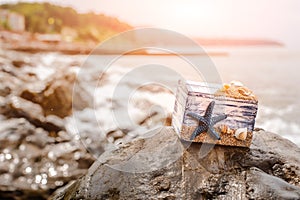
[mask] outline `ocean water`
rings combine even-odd
[[[205,49],[209,52],[226,52],[228,55],[210,56],[210,60],[202,55],[197,56],[201,61],[201,66],[215,67],[218,74],[222,82],[227,83],[233,80],[240,81],[257,95],[259,101],[258,112],[255,126],[279,134],[284,137],[289,139],[300,146],[300,81],[299,77],[300,57],[300,51],[281,48],[259,47],[252,47],[250,48],[223,48]],[[151,56],[129,55],[127,56],[121,56],[115,60],[111,57],[112,61],[108,67],[104,68],[105,72],[113,77],[115,86],[112,84],[110,88],[111,91],[120,86],[116,85],[123,79],[130,75],[131,79],[127,79],[127,85],[133,88],[132,91],[133,97],[136,89],[152,82],[153,83],[158,80],[165,80],[163,81],[157,81],[161,88],[166,88],[174,91],[179,77],[191,80],[202,81],[204,77],[198,74],[187,60],[179,56]],[[166,90],[157,90],[157,95],[142,94],[150,101],[157,102],[159,106],[164,108],[166,112],[172,112],[174,101],[174,94],[165,95]],[[88,56],[86,63],[93,64],[96,66],[109,56],[98,56]],[[150,71],[144,69],[161,66],[163,70]],[[141,98],[141,93],[138,97]]]

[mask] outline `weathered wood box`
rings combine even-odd
[[[188,141],[195,142],[213,143],[221,145],[248,147],[251,145],[256,114],[257,114],[258,102],[253,93],[239,82],[234,82],[224,85],[210,84],[203,82],[196,82],[180,80],[178,85],[174,110],[172,117],[172,125],[181,138]],[[210,124],[214,132],[220,137],[218,138],[213,136],[212,131],[202,131],[194,137],[192,136],[194,133],[197,127],[208,125],[192,117],[193,113],[201,117],[205,117],[209,105],[213,103],[211,117],[211,119],[218,118],[218,116],[227,115],[217,123]]]

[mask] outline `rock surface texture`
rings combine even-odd
[[[81,143],[80,138],[66,130],[67,118],[63,118],[71,114],[72,109],[72,87],[75,80],[75,75],[72,69],[71,62],[66,61],[64,56],[40,55],[35,55],[13,52],[4,52],[0,50],[0,199],[47,199],[50,194],[56,189],[85,174],[87,170],[95,160],[92,155],[88,153],[86,149]],[[79,101],[83,105],[87,105],[83,98],[78,97]],[[80,93],[83,97],[87,97],[84,92]]]
[[[166,127],[157,134],[150,138],[140,139],[127,144],[118,149],[106,152],[93,164],[86,175],[77,181],[56,192],[51,199],[300,199],[300,149],[293,143],[275,134],[261,130],[255,131],[252,145],[248,148],[203,145],[182,143],[178,138],[171,127]]]

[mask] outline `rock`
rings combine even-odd
[[[78,57],[70,58],[60,55],[51,54],[45,55],[40,55],[38,54],[30,55],[8,51],[4,53],[0,59],[0,96],[7,96],[12,93],[12,95],[21,97],[38,104],[41,106],[45,115],[55,115],[63,118],[70,115],[72,112],[72,105],[76,110],[81,110],[92,105],[92,98],[82,81],[77,79],[77,72],[81,62]],[[73,91],[74,83],[78,86],[76,91]],[[73,104],[72,98],[76,99]]]
[[[17,118],[8,119],[2,118],[0,122],[0,182],[0,199],[46,199],[53,190],[85,174],[88,168],[95,159],[87,153],[86,149],[82,146],[80,141],[76,140],[73,136],[69,136],[69,140],[66,138],[67,132],[63,132],[64,138],[59,140],[60,134],[55,138],[51,136],[48,132],[41,128],[37,128],[32,124],[23,118],[15,119]]]
[[[46,117],[44,117],[44,113],[40,105],[36,104],[17,96],[11,96],[5,101],[6,105],[0,110],[2,114],[3,114],[8,117],[15,118],[24,118],[37,127],[40,127],[50,132],[58,132],[64,130],[65,130],[64,124],[62,119],[56,116],[50,115]]]
[[[42,90],[33,90],[28,88],[21,92],[20,96],[25,99],[32,101],[40,105],[43,109],[45,115],[56,115],[62,118],[69,116],[72,112],[72,106],[77,110],[82,109],[91,105],[92,105],[91,100],[92,99],[88,93],[82,88],[73,94],[73,87],[76,80],[76,74],[69,72],[62,71],[61,74],[58,71],[55,76],[48,78],[50,79]],[[72,105],[72,101],[73,97],[76,98],[76,104]],[[33,86],[33,88],[37,88],[39,86]]]
[[[253,140],[250,148],[219,146],[212,146],[205,144],[192,144],[181,142],[171,127],[166,127],[152,138],[140,139],[124,145],[118,149],[105,152],[90,168],[87,174],[76,182],[53,195],[51,199],[300,199],[300,149],[293,143],[273,133],[262,131],[255,131]]]
[[[6,72],[4,72],[0,70],[0,96],[6,97],[7,96],[13,92],[16,92],[20,86],[21,85],[21,81],[16,77]]]
[[[56,115],[63,118],[71,114],[72,108],[72,84],[75,78],[75,77],[70,75],[66,75],[58,78],[56,78],[51,81],[46,85],[45,89],[40,92],[37,92],[29,90],[25,90],[21,93],[21,97],[34,102],[35,103],[39,104],[43,109],[45,115]]]
[[[11,92],[11,88],[7,86],[3,85],[0,85],[0,96],[4,96],[4,97],[10,94]]]
[[[52,54],[27,54],[0,50],[0,166],[0,199],[46,199],[56,189],[85,174],[90,165],[94,162],[95,158],[87,152],[86,147],[82,145],[81,138],[65,129],[68,123],[65,117],[71,114],[73,105],[79,111],[87,106],[91,105],[91,98],[84,85],[73,95],[73,85],[78,82],[74,68],[80,63],[74,63],[78,57],[71,58],[64,55]],[[77,98],[76,104],[72,105],[72,98]]]
[[[79,68],[80,62],[77,57],[67,59],[67,57],[61,55],[51,54],[46,55],[17,53],[17,52],[8,51],[4,52],[0,51],[0,96],[6,97],[10,95],[15,96],[19,96],[27,100],[40,105],[42,108],[44,116],[55,115],[61,118],[68,116],[72,113],[72,109],[81,110],[92,105],[92,98],[83,80],[77,80],[77,68]],[[75,83],[78,86],[76,91],[72,91]],[[73,104],[73,98],[77,100]]]
[[[16,68],[20,68],[27,65],[33,65],[31,63],[27,62],[24,60],[13,60],[12,63]]]
[[[26,120],[24,118],[21,118],[17,119],[10,119],[6,120],[2,119],[0,123],[0,133],[1,149],[5,149],[8,148],[12,149],[17,148],[22,140],[26,138],[26,136],[28,136],[34,133],[35,129],[35,127]]]
[[[246,181],[248,185],[247,192],[248,190],[248,198],[253,199],[275,199],[273,198],[280,199],[299,199],[300,194],[299,187],[292,185],[281,179],[277,177],[267,174],[260,170],[254,167],[249,169],[250,170],[246,178]]]

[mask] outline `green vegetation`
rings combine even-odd
[[[11,30],[10,29],[9,25],[6,20],[0,20],[0,27],[2,27],[7,30]]]
[[[76,12],[73,8],[68,7],[64,7],[47,3],[19,3],[15,4],[6,4],[0,5],[0,8],[5,9],[21,14],[25,16],[25,30],[34,33],[61,33],[64,28],[68,28],[68,30],[73,30],[76,36],[76,40],[87,41],[93,41],[97,42],[105,40],[108,37],[116,33],[131,29],[132,27],[125,23],[119,21],[118,19],[100,14],[90,13],[80,14]]]

